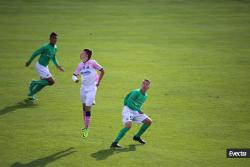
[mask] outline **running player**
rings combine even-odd
[[[147,142],[142,139],[141,140],[141,136],[148,128],[151,125],[152,121],[141,109],[143,104],[147,98],[147,93],[146,93],[150,86],[150,81],[146,78],[142,83],[141,87],[140,89],[136,89],[132,91],[125,97],[124,101],[124,105],[122,115],[122,120],[125,127],[121,130],[116,138],[110,147],[113,148],[119,148],[121,147],[118,143],[121,139],[132,126],[132,122],[139,124],[143,123],[137,134],[134,135],[133,140],[140,142],[141,144],[145,144]]]
[[[64,73],[64,69],[59,65],[55,56],[56,52],[57,52],[57,48],[56,44],[57,40],[57,34],[54,32],[53,31],[50,35],[50,42],[47,44],[46,44],[34,52],[30,58],[26,63],[26,67],[28,67],[35,58],[39,55],[40,55],[39,59],[36,64],[36,70],[39,76],[40,76],[40,80],[33,80],[30,85],[29,87],[28,100],[33,100],[31,101],[37,100],[35,96],[34,95],[48,85],[50,86],[54,84],[55,82],[49,70],[48,65],[51,59],[53,63],[54,63],[58,70],[59,70]]]
[[[84,49],[80,54],[80,58],[83,62],[79,63],[74,73],[73,74],[72,78],[74,82],[79,82],[78,78],[77,78],[80,74],[82,82],[80,90],[80,95],[83,107],[83,120],[84,128],[82,128],[82,137],[84,138],[88,137],[89,128],[91,113],[91,108],[93,104],[95,101],[95,99],[97,88],[100,84],[104,74],[104,70],[102,66],[98,64],[95,60],[91,59],[92,53],[92,51],[88,49]],[[97,71],[99,71],[100,75],[97,75]]]

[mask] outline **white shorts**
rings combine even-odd
[[[36,70],[41,79],[44,79],[52,77],[52,75],[49,71],[48,65],[47,67],[45,67],[39,64],[39,62],[37,62],[36,65]]]
[[[95,85],[90,87],[84,87],[82,84],[80,91],[80,95],[82,103],[85,103],[86,106],[92,106],[93,102],[94,103],[96,95],[97,87]]]
[[[137,124],[143,123],[141,122],[147,118],[150,118],[145,114],[141,114],[137,111],[135,111],[126,106],[124,106],[122,113],[122,121],[125,126],[126,123],[131,121],[136,123]]]

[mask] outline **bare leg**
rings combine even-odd
[[[82,104],[83,108],[82,112],[83,118],[83,125],[85,128],[85,118],[86,112],[85,107],[85,103]]]
[[[89,126],[91,114],[91,106],[86,106],[85,104],[85,128],[88,128]]]

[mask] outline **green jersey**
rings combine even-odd
[[[131,109],[135,111],[141,111],[141,108],[143,104],[147,98],[148,94],[147,96],[147,93],[143,94],[141,93],[140,89],[136,89],[132,91],[125,97],[124,101],[124,105],[129,107]]]
[[[58,67],[59,65],[55,57],[55,55],[57,51],[57,47],[56,45],[48,44],[50,43],[46,44],[34,52],[28,61],[30,64],[34,58],[35,59],[39,54],[40,56],[38,61],[39,63],[40,64],[46,67],[49,63],[51,59],[52,60],[54,64]]]

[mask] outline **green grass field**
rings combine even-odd
[[[219,166],[250,166],[250,159],[226,159],[226,148],[250,148],[250,0],[131,0],[123,1],[109,0],[105,1],[99,0],[45,0],[41,1],[23,0],[0,0],[0,120],[0,167],[7,167],[118,167],[161,167],[188,166],[192,167]],[[83,48],[91,48],[94,52],[93,58],[105,67],[106,73],[97,94],[97,105],[93,107],[91,127],[89,137],[84,140],[80,135],[82,125],[81,106],[79,94],[79,84],[74,84],[71,79],[72,73],[80,61],[79,54]],[[122,127],[121,116],[123,97],[131,90],[139,87],[143,78],[149,78],[152,82],[148,100],[143,107],[144,111],[153,119],[154,123],[143,136],[148,142],[146,145],[138,145],[131,139],[140,126],[134,125],[120,143],[125,149],[119,150],[110,150],[109,146]],[[61,74],[51,63],[49,67],[57,83],[51,87],[47,87],[38,94],[39,101],[35,104],[27,104],[23,102],[31,79],[38,79],[33,63],[27,69],[24,64],[33,51],[48,41],[48,37],[51,31],[55,31],[59,34],[57,45],[59,49],[56,57],[67,72]]]

